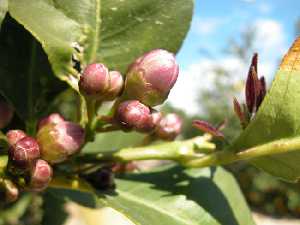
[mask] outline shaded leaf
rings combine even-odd
[[[0,3],[0,29],[1,27],[2,21],[3,21],[8,10],[8,1],[6,0],[1,0]]]
[[[117,189],[113,192],[98,193],[97,207],[110,207],[119,212],[134,224],[144,225],[166,225],[170,224],[179,225],[221,225],[225,224],[236,225],[254,225],[250,211],[247,206],[239,188],[236,182],[232,176],[222,168],[190,169],[186,170],[180,167],[167,166],[153,171],[126,175],[116,179]],[[74,192],[73,197],[65,190],[52,188],[51,192],[62,199],[67,195],[69,199],[78,202],[78,196],[82,195],[82,192]],[[95,207],[92,204],[88,207]]]
[[[116,195],[107,195],[105,199],[107,205],[121,211],[126,216],[136,224],[207,224],[229,224],[233,225],[242,224],[254,224],[250,214],[250,212],[238,187],[232,176],[221,168],[213,169],[193,169],[185,170],[179,167],[169,167],[169,168],[152,172],[128,175],[117,180],[117,186]],[[238,203],[239,207],[235,207]]]
[[[16,109],[16,112],[20,118],[32,120],[39,115],[41,111],[47,107],[47,102],[54,95],[60,91],[65,87],[61,82],[53,76],[47,57],[43,51],[41,46],[29,33],[13,20],[7,16],[2,26],[0,33],[0,78],[2,82],[0,84],[0,93],[9,100]]]

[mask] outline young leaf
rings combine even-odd
[[[299,90],[300,82],[300,38],[298,38],[284,58],[276,75],[271,88],[260,107],[258,112],[246,129],[234,143],[230,148],[234,150],[241,151],[247,148],[274,142],[283,139],[294,143],[300,135],[300,118],[299,114],[300,110],[300,94]],[[274,155],[263,157],[250,161],[256,166],[268,172],[273,175],[289,181],[297,181],[300,177],[300,151],[292,151],[282,154],[276,154],[276,150],[289,148],[290,147],[285,145],[283,140],[281,145],[276,146],[279,149],[269,149],[270,152],[274,151]]]
[[[212,125],[205,121],[199,120],[194,120],[193,122],[193,126],[198,129],[206,133],[208,133],[215,137],[222,138],[224,138],[224,134],[221,131],[214,127]]]

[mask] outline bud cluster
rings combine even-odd
[[[32,191],[41,191],[45,189],[50,182],[53,175],[53,171],[51,165],[52,164],[64,161],[70,156],[78,152],[84,141],[84,130],[77,124],[67,121],[61,116],[55,113],[48,116],[40,120],[38,124],[38,130],[36,138],[31,137],[21,130],[9,130],[6,135],[9,146],[9,172],[14,175],[23,176],[26,182],[25,188],[26,188]]]
[[[127,131],[134,130],[139,132],[148,133],[148,137],[170,141],[175,139],[181,131],[182,121],[177,115],[172,113],[165,115],[151,108],[163,103],[167,98],[178,77],[179,69],[173,54],[161,49],[156,49],[145,54],[134,61],[129,67],[126,74],[125,81],[119,71],[110,71],[104,64],[98,63],[94,63],[89,65],[84,69],[78,82],[79,91],[84,96],[87,101],[87,106],[89,122],[92,121],[87,127],[87,133],[89,134],[93,131],[93,118],[99,102],[106,101],[111,101],[117,98],[111,112],[111,120],[105,124]],[[10,130],[7,134],[7,138],[9,146],[9,159],[8,170],[11,175],[21,176],[24,182],[14,181],[16,184],[10,185],[10,190],[7,194],[9,199],[15,199],[18,193],[20,187],[28,189],[32,191],[41,191],[45,189],[50,182],[53,175],[52,165],[63,162],[75,154],[79,152],[85,140],[85,131],[82,127],[75,123],[67,121],[59,114],[55,113],[40,120],[38,124],[36,137],[31,137],[21,130]],[[114,186],[113,179],[113,174],[111,169],[102,168],[86,178],[99,188],[109,188]],[[0,128],[6,126],[12,116],[12,112],[6,109],[0,101]]]
[[[164,116],[159,112],[152,109],[147,106],[136,100],[129,100],[123,102],[119,105],[115,115],[115,120],[123,129],[128,130],[134,129],[136,131],[149,133],[154,136],[160,139],[169,141],[175,139],[181,131],[182,125],[182,121],[179,116],[173,113],[168,114]]]
[[[179,68],[176,62],[174,54],[162,49],[156,49],[144,54],[136,59],[129,67],[126,74],[126,78],[124,83],[121,74],[117,71],[109,71],[107,67],[100,63],[89,64],[84,70],[78,83],[80,92],[86,97],[101,101],[113,100],[120,95],[119,101],[114,105],[116,106],[113,118],[113,122],[122,129],[126,131],[134,130],[140,132],[150,133],[164,140],[172,140],[180,133],[182,121],[177,115],[173,114],[162,117],[162,114],[151,108],[163,103],[166,99],[170,91],[176,82],[179,72]]]
[[[99,63],[95,63],[87,66],[84,70],[80,78],[78,85],[79,85],[79,89],[82,94],[88,98],[90,98],[101,101],[107,101],[114,100],[121,93],[123,86],[123,78],[120,72],[116,71],[109,71],[107,67],[103,64]]]

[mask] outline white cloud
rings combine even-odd
[[[245,74],[245,67],[239,59],[235,58],[224,58],[226,59],[215,60],[209,59],[205,59],[193,64],[189,65],[186,70],[181,72],[179,76],[178,80],[175,86],[171,92],[169,97],[169,101],[175,106],[179,108],[183,109],[190,114],[194,114],[198,112],[199,108],[198,109],[197,99],[200,92],[211,87],[213,80],[216,75],[215,70],[217,66],[221,66],[233,74]]]
[[[192,28],[197,34],[204,35],[210,35],[216,32],[219,27],[225,22],[220,18],[213,18],[215,17],[207,18],[203,18],[195,17],[193,20],[192,24]]]
[[[271,12],[272,10],[272,6],[269,4],[265,2],[261,2],[263,3],[258,4],[258,10],[263,14],[267,14]]]
[[[250,3],[255,3],[257,1],[255,0],[242,0],[243,2]]]
[[[269,51],[275,48],[281,51],[285,50],[285,40],[284,31],[282,26],[278,21],[269,19],[258,19],[254,24],[255,29],[256,33],[256,43],[258,48],[260,48],[265,51]]]
[[[239,58],[231,56],[218,59],[199,59],[199,62],[188,65],[186,70],[182,71],[174,88],[170,93],[169,100],[173,105],[182,109],[190,114],[194,114],[198,112],[199,108],[197,101],[200,92],[203,90],[211,87],[213,79],[216,74],[214,70],[217,66],[221,66],[233,74],[233,82],[241,79],[245,79],[248,71],[249,64],[245,65]],[[286,38],[281,24],[274,20],[266,19],[259,19],[254,22],[254,27],[256,32],[256,36],[254,42],[255,49],[259,54],[259,75],[265,75],[269,84],[276,68],[278,61],[288,49],[286,43]]]

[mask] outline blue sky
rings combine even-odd
[[[200,91],[205,88],[209,88],[209,81],[214,74],[210,70],[215,65],[223,65],[234,73],[239,73],[236,78],[240,78],[246,74],[247,66],[234,57],[222,53],[231,38],[238,38],[242,32],[250,26],[256,27],[257,35],[255,41],[255,50],[260,54],[260,63],[261,71],[267,78],[270,82],[274,74],[278,61],[287,50],[295,37],[295,24],[300,15],[300,0],[214,0],[195,0],[195,7],[193,19],[190,30],[182,47],[177,56],[181,71],[179,79],[175,87],[170,96],[170,102],[176,106],[185,109],[190,113],[197,113],[195,93]],[[202,52],[208,51],[212,58]]]

